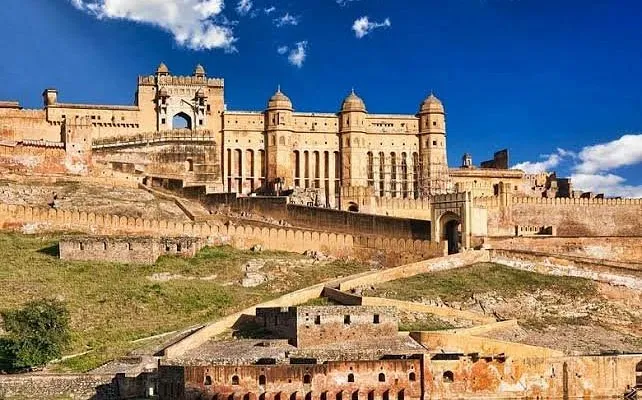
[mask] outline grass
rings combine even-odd
[[[100,262],[69,262],[58,259],[55,250],[58,237],[54,235],[45,237],[0,233],[0,253],[2,257],[0,268],[0,308],[16,308],[29,300],[51,297],[65,301],[71,313],[73,335],[72,344],[66,354],[74,354],[92,350],[89,354],[64,361],[58,367],[75,371],[86,371],[134,349],[133,340],[204,323],[254,304],[303,287],[339,276],[369,270],[366,264],[338,261],[320,266],[296,262],[303,259],[301,255],[271,252],[254,253],[226,247],[205,248],[194,258],[163,257],[153,266],[123,264]],[[262,271],[274,272],[274,279],[256,288],[244,288],[236,283],[243,277],[241,266],[250,259],[264,259],[266,263]],[[162,282],[148,280],[149,275],[160,272],[198,278],[207,277],[211,279],[176,279]],[[283,271],[277,260],[288,261],[295,265]]]
[[[456,328],[456,326],[435,316],[431,314],[425,314],[422,319],[412,321],[406,320],[402,318],[399,325],[399,330],[412,332],[413,331],[434,331],[450,329]]]
[[[440,298],[445,302],[462,301],[469,299],[474,293],[484,293],[494,291],[501,293],[503,297],[512,297],[522,292],[534,292],[541,289],[546,289],[571,296],[593,296],[597,294],[597,287],[595,283],[587,279],[568,277],[552,276],[512,269],[501,265],[489,263],[479,263],[471,266],[448,271],[443,271],[427,274],[423,274],[408,278],[384,283],[366,291],[363,295],[389,297],[409,301],[417,301],[423,298]]]

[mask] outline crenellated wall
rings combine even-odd
[[[363,256],[367,254],[364,250],[376,251],[384,248],[392,250],[390,254],[397,254],[398,260],[408,261],[433,257],[441,255],[443,251],[438,244],[425,240],[421,240],[358,236],[348,234],[299,229],[245,225],[217,225],[205,222],[183,222],[159,220],[151,220],[114,215],[105,215],[40,207],[21,206],[0,204],[0,226],[4,229],[20,229],[26,225],[49,231],[82,231],[97,234],[113,235],[126,234],[140,234],[158,236],[193,236],[210,238],[213,243],[227,244],[246,249],[256,244],[262,245],[265,249],[296,252],[303,252],[307,250],[315,250],[338,256]]]

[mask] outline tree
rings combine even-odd
[[[51,299],[44,299],[27,303],[21,309],[2,311],[0,314],[4,321],[4,328],[7,334],[0,344],[0,354],[4,352],[4,358],[9,361],[12,368],[17,369],[41,366],[52,360],[60,357],[64,348],[70,343],[69,320],[69,313],[65,306],[62,302]]]

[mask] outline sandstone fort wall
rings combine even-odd
[[[186,222],[146,219],[63,210],[49,208],[1,204],[0,209],[0,224],[4,229],[19,228],[26,224],[45,230],[53,230],[82,231],[94,234],[140,234],[160,236],[191,236],[211,238],[214,243],[227,244],[246,249],[259,243],[266,249],[285,251],[302,252],[308,250],[317,250],[337,256],[355,255],[364,249],[378,250],[383,248],[392,249],[401,257],[409,254],[419,258],[429,258],[443,254],[443,249],[435,242],[398,238],[354,236],[349,234],[286,228],[272,228],[247,225],[216,225],[205,222]]]

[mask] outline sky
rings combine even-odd
[[[0,65],[0,99],[19,100],[25,108],[42,108],[42,89],[57,87],[60,101],[108,104],[133,104],[137,75],[151,75],[162,60],[174,75],[190,75],[198,62],[206,68],[208,76],[225,78],[228,110],[262,110],[278,84],[292,100],[296,111],[335,112],[352,87],[364,100],[369,112],[416,114],[421,101],[432,91],[443,101],[447,114],[448,164],[459,166],[463,152],[471,153],[476,164],[492,157],[493,152],[508,147],[512,166],[531,172],[557,171],[558,176],[571,176],[576,188],[619,196],[642,197],[642,2],[635,0],[155,0],[1,0],[0,23],[2,61]]]

